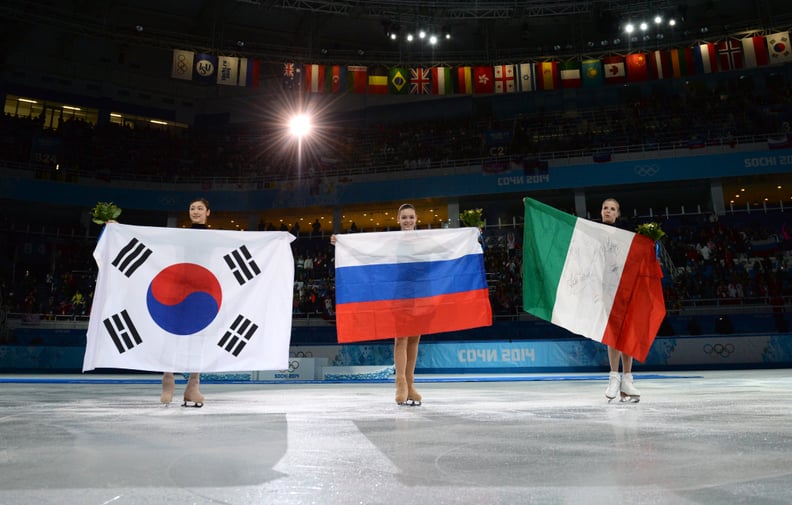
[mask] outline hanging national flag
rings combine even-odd
[[[347,80],[347,68],[340,65],[334,65],[330,66],[327,66],[325,82],[326,82],[327,90],[331,93],[341,93],[347,91],[348,87]]]
[[[460,330],[492,325],[492,316],[481,246],[478,242],[479,232],[476,228],[459,228],[338,235],[335,247],[336,319],[338,342],[349,342],[387,339]]]
[[[655,79],[669,79],[673,77],[673,73],[670,56],[667,51],[656,50],[650,52],[648,57],[650,78]]]
[[[224,85],[239,86],[239,58],[237,57],[220,56],[218,59],[217,84],[220,85]]]
[[[260,60],[253,58],[240,58],[239,77],[239,85],[249,87],[258,87],[260,83]]]
[[[626,74],[624,58],[619,56],[611,56],[603,58],[603,70],[605,83],[610,84],[620,84],[626,82]]]
[[[461,66],[457,68],[456,77],[456,89],[458,94],[473,94],[473,76],[472,67],[468,66]]]
[[[717,72],[717,52],[714,43],[702,43],[692,48],[696,73],[701,74],[708,74]]]
[[[285,369],[288,363],[294,278],[294,262],[290,245],[295,237],[287,232],[247,232],[164,228],[111,224],[106,227],[93,253],[99,270],[94,301],[91,309],[83,371],[104,368],[183,372],[210,372]]]
[[[368,68],[368,94],[388,94],[388,71],[383,65],[376,65]]]
[[[453,94],[453,85],[450,67],[433,67],[431,70],[431,93],[435,95],[449,95]]]
[[[200,53],[195,55],[193,67],[193,79],[194,81],[206,84],[214,84],[215,82],[217,67],[217,57],[214,55],[204,53]]]
[[[647,81],[649,77],[646,53],[634,53],[626,56],[625,60],[627,77],[630,82],[638,82]]]
[[[671,60],[672,72],[673,77],[676,78],[692,75],[694,74],[693,52],[691,48],[684,48],[680,49],[673,49],[668,52]]]
[[[388,87],[390,94],[408,94],[410,87],[408,78],[409,72],[407,68],[399,67],[393,67],[389,70],[388,77]]]
[[[305,88],[306,92],[315,93],[325,93],[325,81],[326,73],[324,65],[313,64],[305,65]]]
[[[290,91],[298,91],[301,89],[302,81],[302,68],[300,64],[294,63],[284,63],[282,67],[282,83],[283,89]]]
[[[172,59],[171,77],[177,79],[188,80],[192,80],[193,74],[193,70],[194,52],[190,51],[174,49]]]
[[[741,43],[743,51],[745,68],[755,68],[759,66],[764,66],[769,64],[769,55],[766,41],[764,36],[753,36],[741,39]]]
[[[368,68],[365,66],[351,65],[347,67],[348,77],[347,75],[349,89],[356,94],[366,94],[367,86],[368,81],[367,76]]]
[[[518,92],[524,92],[535,91],[537,88],[536,76],[533,63],[525,63],[516,65],[517,77],[516,79]]]
[[[735,39],[729,39],[721,41],[717,42],[717,47],[719,62],[719,66],[720,70],[725,71],[739,69],[743,69],[743,51],[739,40]]]
[[[602,62],[598,59],[590,59],[582,62],[582,79],[584,87],[597,87],[602,86],[604,82],[602,68]]]
[[[574,61],[561,62],[559,66],[560,72],[561,86],[564,88],[580,88],[582,84],[580,65],[578,62]]]
[[[558,70],[558,62],[541,62],[536,64],[537,80],[538,89],[547,91],[548,90],[555,90],[560,88],[560,78]]]
[[[792,45],[790,45],[789,31],[785,31],[772,34],[767,36],[767,43],[769,54],[769,59],[771,64],[777,64],[792,61]]]
[[[429,69],[418,67],[420,68],[410,68],[410,84],[409,93],[416,95],[428,95],[432,94],[432,89],[431,74]],[[441,89],[445,92],[445,84]]]
[[[523,307],[525,311],[575,333],[615,348],[641,361],[645,360],[666,312],[661,283],[662,273],[655,255],[655,243],[648,237],[615,227],[578,218],[529,198],[525,198],[525,217],[523,257]]]
[[[515,92],[515,86],[514,65],[498,65],[494,67],[494,91],[499,94],[506,93],[511,93]]]
[[[493,67],[489,66],[477,66],[473,68],[473,85],[474,93],[479,94],[490,94],[494,92],[494,76]]]

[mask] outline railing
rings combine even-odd
[[[318,175],[329,177],[359,177],[374,178],[400,172],[419,171],[434,175],[450,175],[477,172],[485,162],[492,161],[494,157],[478,157],[455,160],[431,160],[428,164],[415,168],[405,167],[404,163],[389,163],[366,166],[360,165],[339,167],[306,173],[296,173],[261,175],[249,177],[203,176],[174,180],[170,174],[156,175],[112,172],[112,180],[134,183],[157,183],[173,185],[209,185],[216,190],[230,184],[239,189],[249,190],[264,187],[272,183],[314,178]],[[577,163],[583,158],[590,158],[596,153],[606,151],[614,156],[645,157],[650,154],[657,158],[678,155],[672,151],[683,149],[689,151],[689,139],[679,139],[671,141],[649,142],[601,147],[589,147],[560,151],[528,153],[517,153],[510,156],[553,160],[558,165]],[[95,172],[75,170],[54,171],[52,166],[33,162],[0,161],[1,171],[14,170],[16,176],[38,177],[85,184],[107,184],[107,179]],[[761,144],[766,148],[768,139],[775,133],[764,133],[702,140],[702,148],[689,152],[697,154],[712,154],[713,150],[729,151],[755,149]]]

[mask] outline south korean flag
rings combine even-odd
[[[210,372],[285,369],[288,365],[294,278],[294,263],[290,243],[296,238],[288,232],[246,232],[218,230],[159,228],[111,223],[106,226],[93,253],[99,270],[90,316],[83,371],[105,368],[128,369],[167,372]]]

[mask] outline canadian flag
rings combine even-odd
[[[625,62],[623,57],[615,56],[603,58],[603,71],[605,82],[609,84],[617,84],[626,82],[626,77]]]

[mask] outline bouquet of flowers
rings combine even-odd
[[[482,215],[483,210],[480,208],[478,209],[469,209],[462,212],[459,216],[459,221],[465,226],[470,227],[483,228],[485,224]]]
[[[635,232],[644,235],[650,238],[656,242],[666,235],[666,234],[661,228],[659,224],[655,222],[651,222],[638,225]]]
[[[102,225],[111,220],[115,220],[122,214],[122,209],[114,204],[113,202],[98,202],[95,207],[91,211],[92,221],[97,224]]]

